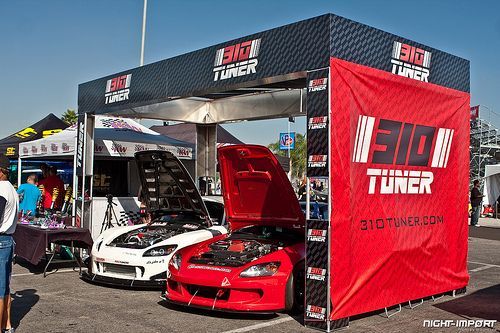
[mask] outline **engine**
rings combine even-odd
[[[191,257],[190,262],[194,263],[215,265],[220,266],[227,266],[238,267],[282,248],[279,243],[273,242],[263,242],[255,240],[231,239],[224,239],[211,244],[208,251],[199,256]]]
[[[143,249],[158,243],[169,238],[188,231],[193,231],[193,225],[188,225],[189,227],[180,226],[176,227],[170,226],[146,226],[123,234],[114,239],[108,246],[112,246],[126,248]]]

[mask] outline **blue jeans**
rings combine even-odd
[[[478,222],[480,214],[480,210],[481,206],[472,206],[471,223],[472,226],[474,226],[478,224]]]
[[[12,261],[14,249],[14,243],[12,235],[0,235],[0,299],[2,299],[9,295],[10,291],[10,283],[12,268]]]

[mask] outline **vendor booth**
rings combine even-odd
[[[42,138],[45,138],[60,132],[69,126],[66,123],[53,114],[51,112],[49,115],[31,125],[24,128],[0,140],[0,153],[8,157],[11,161],[11,172],[10,181],[13,183],[18,183],[17,174],[17,166],[14,161],[18,160],[19,152],[19,144]],[[63,165],[58,167],[64,167]]]
[[[491,205],[494,209],[498,217],[497,200],[500,196],[500,164],[496,164],[494,165],[485,165],[485,171],[483,191],[484,198],[483,199],[483,205]]]
[[[89,213],[92,218],[92,223],[84,226],[89,228],[94,238],[99,235],[108,203],[108,195],[113,196],[114,209],[118,218],[125,222],[129,218],[137,218],[136,213],[139,209],[138,195],[140,184],[137,173],[136,165],[133,159],[135,151],[158,149],[169,151],[182,160],[187,169],[193,171],[195,166],[194,157],[194,145],[164,136],[130,119],[101,116],[96,117],[94,150],[94,172],[90,186],[85,196],[89,199],[85,202],[89,207]],[[75,150],[77,130],[76,124],[53,136],[20,144],[18,169],[19,179],[23,178],[23,166],[27,161],[43,159],[56,162],[69,161],[74,165]],[[114,221],[115,225],[121,221]],[[69,184],[74,189],[74,184]]]
[[[214,176],[218,123],[296,116],[307,116],[307,167],[308,185],[313,181],[328,188],[328,214],[312,216],[306,203],[306,278],[305,325],[328,331],[348,325],[351,316],[381,309],[401,306],[433,295],[464,292],[469,280],[466,263],[467,253],[467,212],[469,141],[469,61],[439,50],[332,14],[328,14],[237,39],[81,84],[78,91],[79,129],[77,155],[78,175],[87,179],[93,174],[89,150],[95,142],[94,115],[109,114],[196,123],[197,141],[197,176]]]

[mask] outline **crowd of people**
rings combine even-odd
[[[65,190],[64,183],[61,178],[57,175],[57,168],[43,163],[40,167],[42,174],[40,178],[35,174],[30,174],[27,178],[26,183],[20,185],[17,191],[19,195],[20,199],[19,211],[26,215],[36,215],[37,209],[46,210],[61,210],[63,203]]]

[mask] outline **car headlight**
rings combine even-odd
[[[267,263],[255,265],[248,268],[242,272],[240,273],[240,277],[254,277],[271,276],[275,274],[278,270],[280,263],[278,262],[269,262],[271,263]]]
[[[180,254],[176,252],[170,261],[170,263],[175,269],[179,270],[181,266],[182,258]]]
[[[177,245],[167,245],[163,246],[157,247],[147,250],[143,255],[143,257],[145,257],[166,256],[172,253],[177,247]]]

